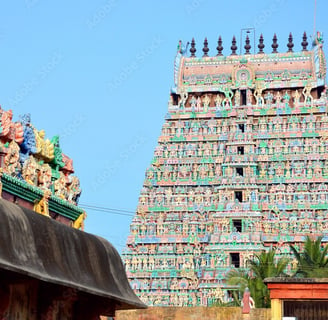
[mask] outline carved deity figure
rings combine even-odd
[[[251,200],[252,202],[256,202],[257,200],[257,193],[254,189],[251,193]]]
[[[23,137],[24,139],[20,146],[20,160],[21,164],[25,164],[24,163],[29,156],[29,155],[37,153],[36,152],[36,141],[35,137],[34,130],[31,124],[31,119],[30,114],[23,114],[25,115],[21,116],[20,121],[22,123],[23,129]]]
[[[36,142],[36,153],[40,156],[50,161],[53,159],[54,159],[54,146],[49,139],[45,139],[45,131],[43,130],[37,131],[39,130],[34,129],[34,131]]]
[[[36,161],[34,157],[31,154],[29,157],[24,163],[22,171],[22,175],[25,181],[30,184],[33,185],[37,185],[37,173],[39,170],[39,166]]]
[[[54,184],[54,188],[55,194],[56,196],[62,199],[66,199],[67,195],[66,180],[66,179],[63,173],[61,171],[60,173],[60,177],[56,180],[55,180]]]
[[[285,107],[288,107],[289,106],[290,96],[287,91],[286,89],[284,96],[283,95],[283,100],[285,104]]]
[[[201,98],[199,97],[197,98],[196,107],[196,112],[201,112],[202,111],[202,107]]]
[[[240,91],[238,90],[235,92],[234,101],[235,106],[240,106]]]
[[[188,93],[186,92],[182,92],[181,94],[180,105],[180,109],[184,109],[185,107],[186,102],[188,98]]]
[[[54,171],[53,172],[53,176],[56,176],[54,177],[59,178],[60,174],[59,173],[59,169],[64,167],[65,163],[63,161],[63,156],[61,148],[60,147],[59,138],[58,134],[51,139],[51,142],[54,146],[54,158],[52,161],[53,167],[55,167]]]
[[[195,112],[196,108],[197,101],[195,97],[196,96],[192,96],[190,100],[191,111],[194,112]]]
[[[233,93],[230,87],[228,86],[227,86],[223,88],[223,92],[225,96],[225,98],[223,100],[222,105],[226,108],[228,109],[229,108],[233,105],[232,104]]]
[[[254,92],[254,96],[256,100],[256,106],[263,106],[264,104],[264,100],[262,94],[262,93],[264,89],[263,85],[260,83],[258,83],[256,87]]]
[[[262,178],[266,177],[266,169],[264,165],[263,165],[260,170],[259,177]]]
[[[229,220],[228,218],[224,218],[221,220],[221,224],[222,232],[229,232]]]
[[[0,106],[0,114],[1,126],[2,130],[0,134],[1,137],[4,137],[9,140],[13,140],[20,144],[23,142],[24,138],[24,134],[23,125],[19,122],[15,122],[15,124],[12,120],[13,116],[12,110],[4,111]]]
[[[204,112],[207,112],[210,105],[211,100],[209,96],[207,95],[205,95],[205,97],[203,99]]]
[[[312,87],[311,83],[307,83],[305,87],[303,88],[302,93],[304,97],[304,105],[309,105],[313,106],[313,98],[311,94]]]
[[[221,105],[222,101],[222,97],[221,96],[219,92],[216,96],[215,101],[214,99],[216,108],[219,108]]]
[[[276,95],[275,93],[275,98],[276,106],[278,106],[279,107],[281,103],[282,98],[280,92],[281,91],[277,91]]]
[[[270,107],[272,104],[274,96],[273,96],[272,92],[266,92],[268,93],[264,96],[265,100],[267,106]]]
[[[51,191],[49,190],[45,190],[43,196],[41,200],[35,202],[33,209],[36,212],[49,217],[49,207],[48,202],[51,195]]]
[[[86,219],[87,215],[84,211],[82,214],[80,214],[78,218],[73,222],[73,226],[74,228],[79,229],[83,231],[84,229],[84,220]]]
[[[251,89],[247,89],[247,95],[246,93],[247,97],[247,104],[248,106],[252,105],[253,97],[253,95]]]
[[[299,105],[300,101],[300,94],[298,90],[296,90],[293,94],[293,102],[295,107],[297,107]]]
[[[227,177],[231,177],[233,173],[233,169],[229,166],[228,166],[225,171],[225,174]]]
[[[67,192],[68,193],[67,198],[68,201],[71,202],[75,204],[77,203],[81,193],[80,185],[80,181],[79,180],[76,176],[72,176],[71,179],[71,181],[68,187]]]
[[[7,153],[4,160],[5,167],[4,172],[12,176],[18,176],[20,173],[21,169],[21,165],[19,161],[19,147],[17,143],[13,140],[9,144],[7,151]]]

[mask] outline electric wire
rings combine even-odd
[[[110,213],[123,216],[128,216],[133,217],[135,213],[134,211],[120,209],[112,208],[105,207],[92,205],[88,204],[80,203],[79,206],[87,210],[97,211]]]

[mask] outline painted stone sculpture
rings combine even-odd
[[[32,125],[30,115],[26,114],[20,117],[19,121],[13,122],[13,114],[11,110],[7,111],[0,108],[0,151],[1,177],[8,177],[13,184],[27,183],[34,191],[37,198],[27,200],[34,201],[35,211],[49,216],[49,208],[48,203],[50,198],[53,197],[63,201],[71,206],[72,210],[78,212],[77,219],[80,215],[80,223],[75,224],[81,226],[81,209],[76,208],[81,191],[79,179],[73,175],[74,172],[72,159],[62,153],[58,136],[53,137],[51,140],[46,138],[44,130],[38,130]]]

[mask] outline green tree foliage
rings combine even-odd
[[[285,271],[290,259],[282,258],[276,261],[275,256],[275,250],[273,248],[267,252],[263,252],[259,255],[255,255],[253,259],[248,261],[250,272],[235,269],[230,271],[227,276],[227,283],[231,285],[238,285],[239,287],[238,293],[239,297],[235,294],[234,299],[241,298],[246,287],[248,287],[257,308],[269,308],[271,305],[268,288],[264,282],[264,278],[286,276]]]
[[[239,307],[240,305],[240,299],[242,294],[245,290],[246,287],[250,287],[250,279],[249,274],[247,271],[240,269],[232,269],[227,275],[227,283],[230,285],[234,286],[238,286],[238,290],[236,291],[232,291],[233,298]]]
[[[295,256],[297,260],[298,264],[296,272],[294,276],[298,277],[313,278],[319,278],[328,277],[328,258],[327,253],[328,249],[328,245],[323,246],[321,242],[323,237],[319,237],[316,239],[311,239],[308,235],[304,244],[303,252],[299,252],[295,247],[291,245],[290,247]]]
[[[269,308],[271,304],[269,295],[269,291],[264,281],[265,278],[278,277],[284,277],[288,276],[285,271],[290,260],[286,258],[275,259],[275,249],[270,249],[272,250],[255,255],[253,259],[246,261],[249,267],[249,271],[238,269],[232,269],[227,276],[227,284],[238,287],[238,290],[233,292],[234,299],[239,304],[246,287],[248,287],[257,308]],[[323,246],[322,241],[323,237],[319,237],[316,239],[311,239],[308,235],[305,241],[303,251],[298,251],[292,244],[290,247],[298,262],[297,269],[294,276],[298,277],[315,278],[328,278],[328,245]]]

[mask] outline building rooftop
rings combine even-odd
[[[0,160],[1,194],[4,199],[14,202],[28,208],[66,223],[67,224],[73,224],[80,217],[85,217],[84,210],[78,207],[78,201],[81,193],[80,184],[78,177],[74,175],[73,161],[61,149],[59,136],[55,136],[51,139],[47,138],[44,130],[39,130],[33,126],[30,114],[26,114],[20,117],[18,121],[13,121],[13,111],[0,108]]]
[[[290,33],[287,46],[287,52],[283,52],[279,53],[275,45],[277,45],[277,39],[274,35],[272,46],[273,50],[271,53],[264,53],[263,35],[259,40],[259,50],[256,54],[251,54],[250,45],[247,40],[245,45],[248,49],[243,53],[237,54],[236,40],[233,38],[231,49],[232,51],[231,55],[225,56],[222,55],[222,39],[219,37],[218,52],[216,56],[209,56],[207,39],[205,39],[203,50],[204,54],[200,57],[196,57],[195,52],[195,39],[192,40],[190,50],[191,54],[188,58],[186,48],[180,50],[181,42],[180,44],[175,62],[175,86],[172,91],[178,94],[185,92],[195,92],[206,91],[211,92],[220,91],[225,92],[229,86],[231,90],[239,88],[255,88],[260,85],[265,89],[272,89],[284,87],[296,88],[303,87],[305,82],[313,88],[324,85],[326,73],[326,63],[322,48],[322,38],[319,32],[311,50],[308,50],[308,45],[306,33],[304,33],[301,44],[303,49],[299,52],[293,52],[293,38]]]

